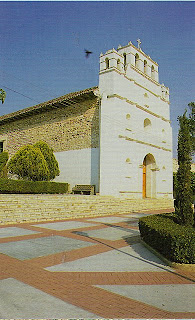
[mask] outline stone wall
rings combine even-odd
[[[160,211],[168,212],[173,211],[173,201],[169,200],[145,199],[134,200],[118,198],[109,196],[103,197],[95,195],[87,196],[89,195],[70,195],[48,194],[47,195],[41,194],[14,194],[4,195],[0,194],[0,224],[8,224],[30,222],[49,221],[67,219],[110,215],[117,214],[129,214],[135,212],[143,212],[158,210],[157,213]]]
[[[0,141],[4,140],[4,150],[8,151],[10,156],[14,154],[21,146],[28,144],[33,144],[38,141],[41,140],[45,141],[49,146],[53,148],[54,152],[60,152],[65,151],[99,147],[99,109],[97,97],[95,97],[70,106],[61,107],[42,112],[38,114],[30,115],[17,120],[10,120],[10,121],[0,125]]]

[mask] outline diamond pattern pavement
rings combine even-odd
[[[36,234],[40,232],[24,229],[17,227],[6,227],[4,228],[0,228],[0,238],[4,238],[20,236],[27,235]]]
[[[0,244],[0,252],[20,260],[32,259],[37,257],[49,255],[61,252],[69,251],[93,245],[93,244],[88,242],[70,238],[57,236],[49,236],[51,237],[46,237],[34,239],[25,240]]]
[[[65,230],[76,229],[80,228],[84,228],[94,226],[97,224],[94,224],[76,221],[65,221],[63,222],[47,223],[41,224],[37,224],[33,226],[49,229],[54,230],[60,230],[58,231]]]
[[[140,233],[136,230],[130,230],[114,226],[110,226],[109,228],[103,229],[93,230],[89,231],[85,231],[84,234],[89,237],[92,238],[98,238],[108,240],[118,240],[130,237],[131,236],[135,236],[139,234]]]
[[[160,259],[150,252],[147,253],[147,256],[144,256],[145,248],[140,243],[132,245],[131,247],[123,247],[119,249],[112,250],[108,252],[97,254],[96,255],[76,260],[78,261],[67,262],[54,266],[46,268],[50,271],[64,271],[68,272],[72,271],[77,272],[83,271],[81,272],[127,272],[157,271],[166,268],[167,270],[171,269],[164,264]]]
[[[190,284],[184,286],[180,284],[173,285],[167,285],[140,285],[139,286],[135,285],[111,285],[97,286],[104,289],[135,300],[141,301],[148,304],[153,305],[164,310],[178,312],[195,312],[195,303],[194,305],[195,297],[195,289],[194,285]]]
[[[191,319],[195,318],[194,305],[194,287],[195,275],[193,271],[189,270],[184,271],[171,268],[150,252],[141,244],[137,224],[138,218],[146,214],[136,212],[131,215],[130,214],[74,219],[44,223],[23,223],[0,227],[0,318],[13,319],[19,318],[24,319],[52,318],[113,319]]]
[[[68,318],[70,318],[77,314],[79,318],[85,318],[89,317],[96,318],[98,316],[87,311],[65,302],[42,291],[25,284],[13,278],[8,278],[10,279],[0,280],[0,318],[15,319],[19,318],[24,319],[24,318],[28,319],[33,318],[41,319],[52,318],[61,318],[65,316]],[[10,308],[10,304],[13,306]]]
[[[89,219],[88,217],[88,221],[91,221],[103,223],[119,223],[124,221],[128,221],[128,218],[125,217],[125,218],[121,216],[122,217],[112,217],[108,216],[106,217],[102,217]]]

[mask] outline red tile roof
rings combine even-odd
[[[82,100],[85,99],[89,99],[95,96],[95,91],[97,91],[98,87],[96,87],[98,86],[79,91],[75,92],[69,93],[63,96],[47,101],[34,106],[30,107],[8,114],[4,115],[0,117],[0,123],[1,123],[28,116],[28,115],[45,111],[49,109],[58,107],[67,106]]]

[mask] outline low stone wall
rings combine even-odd
[[[62,195],[41,194],[39,195],[19,195],[15,194],[7,195],[0,194],[0,224],[8,224],[30,222],[48,221],[57,220],[77,218],[89,216],[97,216],[117,214],[128,214],[134,212],[152,210],[159,210],[163,209],[168,211],[173,210],[173,200],[142,199],[138,200],[124,199],[106,196],[100,196]]]

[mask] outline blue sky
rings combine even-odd
[[[0,115],[8,113],[31,106],[68,93],[98,85],[99,57],[101,52],[105,53],[108,49],[117,48],[119,44],[125,45],[130,41],[137,45],[136,39],[140,38],[142,42],[141,46],[143,51],[159,63],[159,71],[160,83],[165,83],[170,89],[171,116],[173,131],[173,145],[174,155],[176,157],[178,124],[177,117],[183,113],[189,102],[194,101],[194,52],[195,47],[194,34],[194,2],[140,2],[106,1],[98,2],[94,1],[80,2],[53,1],[24,2],[20,1],[12,2],[0,1],[1,18],[0,23],[0,87],[8,93],[4,104],[0,106]],[[94,51],[89,59],[85,59],[84,48]]]

